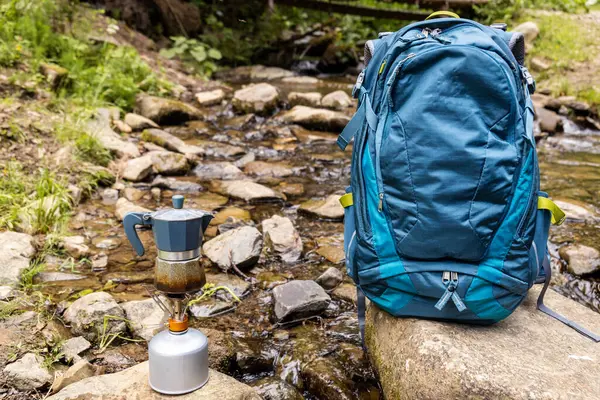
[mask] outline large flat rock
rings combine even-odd
[[[484,327],[411,319],[397,319],[371,305],[367,317],[366,341],[374,366],[378,370],[383,390],[387,399],[529,399],[600,399],[600,345],[585,337],[556,320],[537,310],[535,306],[539,288],[535,288],[513,315],[496,325]],[[551,308],[596,332],[600,332],[600,315],[550,290],[545,301]]]
[[[148,384],[148,361],[120,372],[112,374],[91,377],[68,386],[56,394],[48,398],[48,400],[164,400],[172,399],[183,400],[260,400],[260,398],[252,388],[226,375],[210,369],[209,381],[205,386],[194,392],[179,396],[170,396],[162,395],[153,391]]]

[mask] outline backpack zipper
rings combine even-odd
[[[388,123],[388,118],[389,106],[384,92],[383,105],[384,109],[380,115],[384,117],[382,121],[379,121],[375,136],[375,160],[376,178],[378,189],[379,202],[378,203],[378,211],[383,212],[383,204],[384,194],[380,162],[380,157],[383,132],[386,130]],[[395,81],[395,77],[399,72],[402,66],[409,60],[417,56],[415,53],[410,53],[405,58],[400,61],[392,73],[391,78],[385,86],[388,86]]]
[[[442,281],[446,289],[442,296],[436,304],[435,308],[441,312],[451,298],[456,307],[459,312],[463,312],[467,308],[457,292],[459,281],[458,273],[451,271],[444,271],[442,275]]]

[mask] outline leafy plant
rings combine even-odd
[[[131,342],[143,342],[146,340],[135,339],[129,338],[120,334],[119,332],[115,333],[109,333],[108,322],[111,320],[120,321],[124,321],[127,325],[131,325],[131,321],[125,318],[120,317],[111,315],[104,315],[102,329],[99,333],[99,337],[100,337],[98,353],[101,353],[105,351],[115,339],[119,338],[120,339]]]
[[[222,55],[220,51],[206,44],[195,39],[190,39],[181,36],[171,37],[173,43],[171,48],[161,50],[160,54],[165,57],[170,59],[176,57],[188,63],[193,66],[196,72],[204,76],[209,76],[218,69],[215,62],[221,59]]]

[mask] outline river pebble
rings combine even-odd
[[[255,264],[259,259],[262,249],[263,241],[261,233],[254,227],[245,226],[236,229],[230,230],[203,244],[203,253],[214,263],[219,266],[222,270],[227,271],[234,265],[240,268],[244,268]]]
[[[324,289],[315,282],[308,280],[295,280],[276,287],[273,290],[274,311],[276,317],[279,322],[291,321],[315,316],[321,314],[327,307],[331,299]]]
[[[103,292],[96,292],[84,296],[78,299],[69,306],[64,314],[65,321],[71,325],[71,330],[73,334],[82,336],[91,342],[101,339],[99,335],[103,332],[104,316],[114,316],[118,319],[108,319],[107,324],[106,334],[118,334],[125,333],[127,328],[125,322],[121,319],[125,317],[122,309],[116,302],[110,294]]]

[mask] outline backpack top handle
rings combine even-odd
[[[460,19],[459,15],[453,12],[447,11],[436,11],[429,15],[425,20],[429,20],[434,18],[447,17]]]

